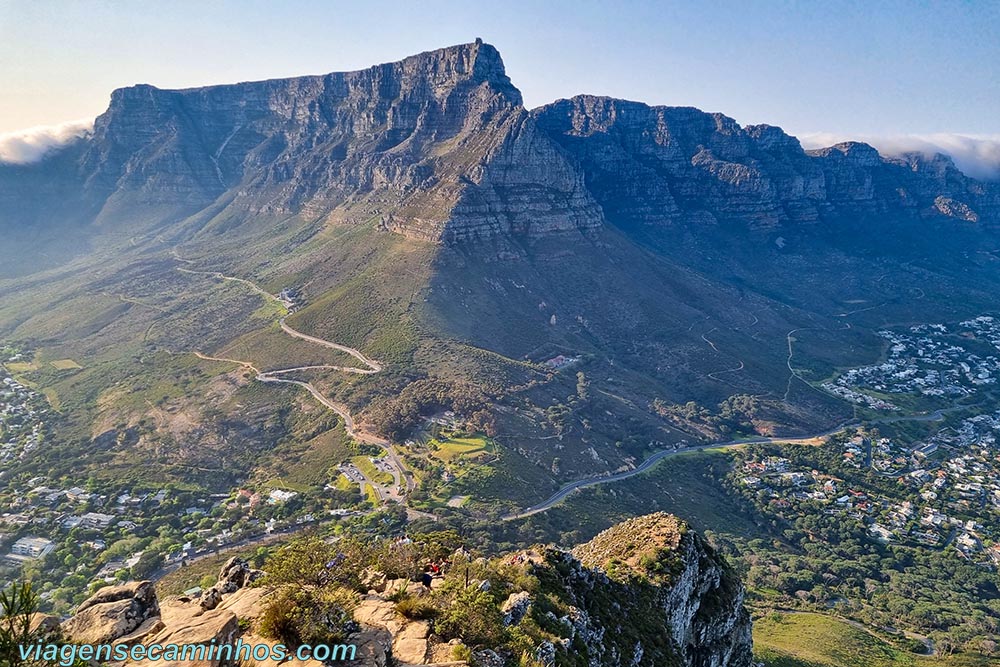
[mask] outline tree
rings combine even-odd
[[[284,545],[268,558],[264,565],[267,583],[272,585],[293,584],[322,585],[325,581],[328,570],[341,567],[343,559],[338,559],[338,549],[316,536],[307,536],[292,541]]]
[[[144,579],[151,575],[163,565],[164,559],[163,555],[157,551],[147,550],[140,557],[137,563],[131,569],[131,573],[132,577],[138,580]]]
[[[581,371],[577,373],[577,382],[576,389],[577,397],[582,401],[586,401],[589,397],[589,389],[590,383],[583,372]]]
[[[17,667],[25,662],[20,655],[19,646],[30,644],[34,638],[31,628],[32,615],[38,610],[39,600],[30,583],[23,581],[12,585],[8,588],[0,592],[0,648],[0,664],[4,667]]]

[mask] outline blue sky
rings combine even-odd
[[[688,105],[726,113],[744,124],[769,122],[797,134],[819,132],[858,136],[917,133],[1000,134],[1000,2],[843,2],[533,2],[367,2],[223,1],[121,2],[0,0],[0,132],[94,116],[105,108],[111,89],[143,81],[167,88],[353,69],[480,37],[498,47],[529,107],[579,93],[606,94],[661,104]]]

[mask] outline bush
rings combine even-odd
[[[487,592],[475,587],[462,589],[457,595],[453,603],[443,611],[435,624],[436,631],[445,639],[460,638],[465,644],[495,646],[503,643],[506,637],[506,630],[502,620],[502,613],[495,599]]]
[[[411,597],[405,586],[401,586],[384,597],[385,599],[391,602],[398,603]]]
[[[344,642],[348,625],[352,622],[352,611],[356,605],[356,596],[344,588],[304,588],[286,587],[275,594],[264,609],[258,621],[258,630],[263,637],[279,641],[291,647],[297,647],[303,644],[332,644]]]
[[[408,618],[412,620],[427,620],[437,617],[441,612],[431,601],[426,598],[409,597],[409,596],[398,601],[395,606],[396,611]]]

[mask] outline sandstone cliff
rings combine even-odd
[[[945,156],[886,159],[866,144],[848,143],[808,152],[779,128],[763,125],[744,128],[726,116],[683,107],[652,107],[636,102],[584,95],[526,111],[495,47],[478,41],[425,53],[360,71],[179,90],[140,85],[114,91],[108,110],[97,119],[93,135],[35,166],[0,166],[0,223],[44,228],[47,218],[152,226],[198,214],[200,220],[296,217],[333,223],[370,223],[417,238],[450,243],[511,237],[528,240],[564,233],[589,235],[608,221],[619,225],[735,222],[759,228],[860,216],[933,216],[964,222],[995,222],[1000,216],[1000,187],[967,178]]]
[[[665,224],[734,221],[757,227],[861,216],[945,216],[961,220],[1000,219],[1000,188],[965,177],[946,156],[928,158],[918,155],[887,159],[866,143],[848,142],[817,151],[804,151],[797,139],[776,127],[764,125],[741,127],[732,118],[691,108],[659,107],[603,97],[580,96],[538,108],[533,114],[541,128],[576,157],[586,175],[587,184],[610,218],[618,222]],[[937,205],[940,196],[955,204]]]
[[[582,176],[548,138],[538,133],[506,73],[498,52],[490,45],[478,42],[430,52],[361,71],[182,90],[162,90],[145,84],[114,91],[108,112],[99,117],[80,168],[89,192],[108,197],[107,210],[130,206],[179,208],[190,214],[214,203],[232,214],[298,215],[352,222],[379,220],[385,228],[428,239],[465,240],[515,231],[530,235],[589,228],[600,223],[600,211],[583,186]]]

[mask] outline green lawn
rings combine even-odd
[[[813,613],[775,613],[756,620],[753,634],[755,655],[768,667],[970,667],[1000,664],[999,661],[977,655],[967,654],[948,657],[920,656],[900,650],[872,634],[840,619]]]
[[[484,451],[491,452],[492,448],[486,436],[471,436],[469,437],[450,437],[442,439],[432,439],[428,443],[434,457],[438,458],[449,464]]]

